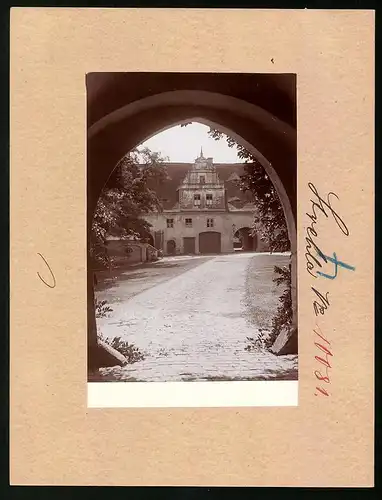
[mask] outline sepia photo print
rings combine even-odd
[[[87,143],[88,363],[88,382],[138,383],[163,382],[191,382],[296,381],[298,377],[296,224],[297,186],[296,74],[174,73],[94,73],[86,74],[87,110]]]

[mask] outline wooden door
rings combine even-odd
[[[195,254],[195,237],[184,237],[183,240],[184,254]]]
[[[199,234],[199,252],[203,254],[212,253],[221,253],[221,233],[212,231],[208,232],[204,232]]]

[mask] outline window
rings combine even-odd
[[[212,205],[213,198],[211,193],[207,193],[206,196],[206,204],[208,205]]]
[[[171,219],[167,219],[167,228],[173,228],[174,226],[174,220],[172,217]]]
[[[200,176],[200,178],[199,179],[201,184],[205,184],[205,176]]]
[[[213,228],[214,226],[214,220],[211,218],[207,218],[207,228]]]
[[[200,194],[194,194],[194,206],[200,206],[201,197]]]
[[[192,227],[192,220],[191,218],[187,218],[186,217],[185,222],[186,227]]]

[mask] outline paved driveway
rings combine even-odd
[[[117,336],[134,344],[147,355],[145,360],[122,368],[102,369],[103,378],[115,380],[164,381],[197,380],[239,380],[292,379],[297,377],[297,356],[278,357],[264,351],[250,352],[243,350],[247,344],[246,337],[257,337],[260,328],[268,326],[277,306],[280,291],[272,282],[273,266],[286,264],[289,256],[246,253],[239,253],[212,257],[179,257],[167,258],[148,267],[126,271],[102,283],[97,294],[98,299],[108,301],[113,309],[109,317],[97,319],[97,324],[104,336],[111,337]]]

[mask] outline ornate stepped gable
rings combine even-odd
[[[180,202],[180,196],[186,192],[194,194],[198,194],[201,189],[206,192],[210,190],[219,200],[218,206],[214,205],[215,209],[223,210],[228,209],[242,209],[251,202],[251,197],[249,193],[243,193],[240,189],[238,183],[240,177],[244,172],[244,167],[242,163],[229,164],[217,163],[213,163],[213,158],[204,158],[202,149],[200,154],[193,164],[189,163],[165,163],[169,179],[158,188],[158,194],[161,199],[164,210],[182,210],[190,209],[191,205],[189,197],[183,198],[183,203]],[[201,177],[204,182],[204,187],[199,181]],[[194,201],[192,196],[192,208],[194,208]]]
[[[200,155],[188,171],[182,183],[178,188],[179,210],[215,210],[226,210],[225,188],[224,183],[220,181],[213,162],[213,158],[205,158],[201,148]]]

